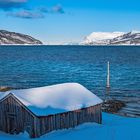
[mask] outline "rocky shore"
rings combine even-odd
[[[5,92],[13,89],[13,88],[5,86],[1,86],[0,88],[0,92]]]
[[[125,107],[125,103],[122,101],[118,100],[114,100],[111,99],[109,100],[104,101],[103,105],[102,103],[102,111],[105,112],[112,113],[116,113],[124,107]]]

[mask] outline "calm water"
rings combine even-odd
[[[80,83],[98,95],[103,98],[105,96],[106,76],[106,69],[107,61],[110,61],[111,77],[111,89],[110,94],[112,98],[120,99],[126,101],[127,101],[127,106],[120,112],[127,113],[130,115],[140,116],[140,47],[107,47],[73,46],[54,46],[34,47],[10,46],[0,47],[0,86],[8,86],[16,88],[26,88],[42,86],[50,85],[58,83],[71,82],[76,82]]]

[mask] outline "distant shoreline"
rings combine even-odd
[[[139,45],[67,45],[59,44],[61,45],[57,44],[53,44],[55,45],[51,44],[47,45],[49,44],[0,44],[0,48],[1,47],[5,46],[3,47],[11,46],[22,46],[20,47],[25,46],[75,46],[79,47],[77,46],[83,47],[81,46],[90,47],[136,47],[134,46],[139,47],[140,47],[140,43]]]

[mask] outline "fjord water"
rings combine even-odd
[[[107,63],[107,61],[110,61],[110,75],[111,83],[110,96],[115,99],[119,99],[127,102],[127,106],[122,109],[119,113],[125,113],[131,116],[140,116],[140,46],[96,46],[98,47],[93,46],[0,46],[0,86],[7,86],[17,88],[26,88],[37,87],[55,84],[67,82],[77,82],[83,85],[96,94],[103,98],[105,97],[106,89]]]

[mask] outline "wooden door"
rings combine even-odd
[[[13,113],[8,112],[7,115],[7,119],[6,117],[7,121],[7,132],[11,134],[18,134],[19,132],[17,125],[18,125],[16,115]]]

